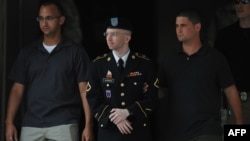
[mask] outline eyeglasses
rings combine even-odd
[[[39,16],[35,19],[39,22],[44,21],[44,20],[48,21],[52,21],[52,20],[62,17],[60,16],[47,16],[45,17]]]
[[[120,34],[127,34],[129,33],[121,32],[105,32],[103,33],[104,37],[108,37],[108,36],[112,37],[116,37]]]
[[[240,4],[238,3],[246,4],[250,3],[250,0],[234,0],[234,4]]]

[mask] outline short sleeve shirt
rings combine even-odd
[[[84,48],[79,45],[67,40],[62,40],[51,53],[48,53],[46,49],[42,46],[42,38],[40,40],[34,43],[30,46],[22,49],[19,54],[17,59],[11,71],[9,78],[15,82],[25,85],[26,106],[26,110],[23,122],[23,126],[40,127],[45,127],[69,123],[76,123],[79,117],[82,108],[78,85],[79,82],[87,82],[87,72],[89,64],[89,58]]]
[[[168,89],[168,104],[165,109],[168,111],[169,123],[167,126],[170,136],[179,137],[182,139],[188,139],[188,138],[206,134],[216,134],[221,132],[220,114],[221,100],[221,88],[225,88],[235,83],[234,82],[227,61],[223,55],[213,48],[205,45],[196,53],[190,56],[183,53],[181,46],[168,51],[159,69],[159,86]]]

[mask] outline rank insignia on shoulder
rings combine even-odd
[[[158,78],[157,78],[154,83],[154,86],[157,88],[159,88],[159,82]]]
[[[87,90],[87,92],[91,90],[91,86],[89,82],[88,81],[87,88],[86,92]]]

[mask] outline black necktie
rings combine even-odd
[[[124,61],[120,58],[118,61],[119,65],[118,68],[121,74],[122,72],[123,74],[124,66],[123,68]]]

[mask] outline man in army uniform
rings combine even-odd
[[[156,81],[157,71],[151,60],[144,55],[132,51],[129,46],[129,42],[131,39],[132,31],[132,27],[130,23],[127,19],[118,17],[112,17],[107,20],[104,34],[106,38],[107,44],[111,52],[98,57],[94,60],[91,66],[87,97],[89,103],[93,114],[98,124],[98,134],[97,141],[137,141],[141,140],[146,141],[152,141],[152,138],[150,120],[152,113],[156,109],[157,91],[157,87]],[[147,90],[143,92],[143,86],[145,89],[145,83],[147,83]]]

